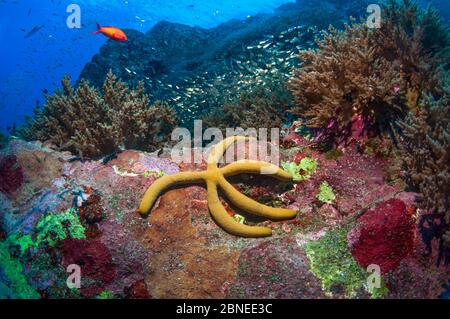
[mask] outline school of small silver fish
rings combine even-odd
[[[199,75],[183,78],[176,84],[165,81],[169,75],[162,75],[160,79],[145,78],[146,85],[152,89],[149,90],[151,99],[155,100],[162,99],[167,102],[177,110],[181,123],[192,123],[192,120],[201,118],[215,108],[237,101],[243,92],[251,92],[259,87],[267,87],[274,83],[285,83],[291,76],[294,68],[298,67],[300,63],[298,55],[301,50],[314,47],[315,43],[314,39],[320,32],[316,27],[296,26],[283,31],[278,34],[268,35],[252,44],[245,47],[239,55],[223,59],[221,72],[210,73],[206,71]],[[137,75],[134,71],[126,68],[127,73]]]

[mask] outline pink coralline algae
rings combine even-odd
[[[355,227],[349,232],[348,237],[350,248],[353,256],[363,268],[373,264],[380,266],[382,273],[386,273],[396,268],[404,258],[412,252],[414,243],[414,225],[412,217],[408,211],[404,202],[398,199],[392,199],[379,204],[359,218]]]
[[[82,274],[81,290],[81,294],[86,297],[93,297],[104,291],[106,286],[114,280],[116,276],[116,272],[112,261],[112,257],[108,249],[100,240],[94,239],[87,240],[69,239],[65,239],[63,246],[63,251],[64,255],[63,259],[63,263],[66,268],[71,264],[75,264],[80,266]]]
[[[12,155],[8,155],[1,160],[0,165],[0,191],[5,194],[10,195],[19,189],[22,185],[24,181],[23,172],[22,167],[18,164],[16,156]]]

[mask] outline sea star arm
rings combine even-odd
[[[245,237],[264,237],[271,236],[272,232],[271,228],[256,226],[250,226],[238,223],[229,215],[224,207],[220,201],[217,191],[217,185],[212,181],[207,181],[207,191],[208,205],[210,212],[217,224],[221,226],[224,230],[231,234],[238,236]]]
[[[251,137],[237,136],[233,136],[227,138],[214,146],[212,148],[209,154],[207,161],[209,167],[216,167],[219,161],[227,149],[232,145],[237,142],[254,140],[255,139]]]
[[[139,208],[139,212],[143,215],[147,215],[154,204],[161,193],[165,190],[171,186],[179,184],[188,183],[194,183],[203,181],[205,176],[204,172],[182,172],[171,175],[168,175],[158,179],[150,186],[144,195]]]
[[[252,214],[270,219],[271,220],[283,220],[290,219],[294,218],[297,214],[297,212],[291,209],[277,208],[272,207],[261,204],[254,200],[244,195],[238,191],[227,181],[223,178],[219,178],[219,185],[226,195],[234,205],[243,210]]]
[[[278,179],[284,181],[288,181],[292,180],[292,175],[291,175],[277,166],[273,164],[265,162],[249,160],[241,160],[230,164],[220,169],[223,175],[227,177],[236,175],[244,173],[256,174],[260,174],[270,176]]]

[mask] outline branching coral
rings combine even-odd
[[[417,114],[410,114],[405,121],[401,121],[400,125],[403,129],[400,148],[406,172],[406,178],[410,185],[415,186],[418,191],[422,194],[422,207],[426,209],[432,210],[446,219],[446,223],[450,225],[450,119],[449,94],[437,100],[430,96],[426,96],[421,100]]]
[[[253,128],[281,128],[287,118],[286,113],[287,109],[291,107],[292,102],[292,98],[287,90],[282,87],[275,88],[272,90],[259,87],[255,91],[242,93],[238,102],[225,104],[222,108],[217,109],[206,115],[203,119],[206,127],[218,127],[222,129],[229,127],[240,127],[244,129]]]
[[[298,105],[291,111],[297,115],[306,117],[308,126],[338,130],[342,134],[347,134],[355,115],[360,114],[372,122],[374,116],[380,116],[384,113],[374,112],[379,107],[395,112],[397,108],[389,107],[400,103],[400,98],[395,92],[394,88],[401,85],[398,78],[399,70],[391,67],[390,63],[382,57],[378,57],[372,47],[370,32],[364,25],[357,25],[347,26],[345,32],[340,32],[332,28],[323,40],[318,41],[319,51],[303,51],[300,56],[305,64],[291,80],[294,96]]]
[[[384,56],[392,64],[398,64],[400,68],[400,75],[405,85],[401,87],[404,101],[408,109],[415,109],[420,95],[424,91],[439,95],[443,95],[446,82],[444,70],[449,66],[448,56],[450,48],[450,30],[444,22],[440,20],[439,13],[430,6],[426,11],[422,11],[413,0],[390,0],[384,13],[382,27],[376,30],[374,37],[375,44],[379,55]]]
[[[160,101],[149,107],[149,100],[144,91],[144,86],[141,82],[136,89],[131,89],[109,72],[102,87],[103,95],[85,81],[81,81],[77,89],[72,88],[68,76],[62,80],[63,91],[46,97],[47,101],[43,109],[35,109],[35,118],[27,118],[27,124],[17,130],[16,134],[28,140],[34,140],[49,141],[61,149],[79,153],[84,156],[93,157],[112,153],[122,148],[137,148],[151,151],[163,147],[170,137],[169,133],[176,124],[176,112]]]
[[[431,9],[422,13],[412,1],[404,0],[401,3],[392,0],[384,11],[381,29],[369,29],[365,23],[347,25],[344,31],[339,31],[333,28],[321,39],[317,40],[318,50],[301,51],[300,57],[304,64],[291,79],[290,83],[297,106],[290,111],[296,115],[306,118],[306,124],[310,127],[326,129],[330,135],[324,135],[332,138],[348,136],[351,132],[352,122],[363,119],[364,125],[363,132],[379,133],[390,129],[392,124],[407,113],[408,109],[415,109],[421,90],[435,91],[439,95],[442,91],[442,52],[449,49],[448,31],[438,19],[436,12]]]
[[[228,148],[236,142],[244,141],[250,139],[242,136],[233,136],[225,140],[213,147],[208,158],[208,170],[200,172],[183,172],[172,175],[165,176],[155,181],[146,192],[140,204],[139,210],[142,215],[147,215],[162,191],[173,185],[200,182],[206,182],[208,195],[208,206],[215,221],[224,229],[233,235],[245,237],[261,237],[270,236],[272,232],[271,228],[256,226],[251,226],[245,225],[237,221],[230,216],[220,201],[218,194],[218,186],[222,189],[227,197],[239,208],[252,214],[274,220],[281,220],[294,218],[298,212],[289,209],[275,208],[263,205],[247,197],[236,190],[224,177],[231,176],[243,173],[254,173],[265,174],[285,181],[293,179],[291,175],[273,164],[258,161],[242,160],[232,163],[222,168],[216,167],[223,154]]]

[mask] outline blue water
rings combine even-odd
[[[158,22],[162,20],[209,28],[234,18],[241,19],[260,13],[270,12],[282,4],[293,0],[127,0],[79,0],[75,1],[49,0],[44,1],[28,0],[0,0],[0,37],[1,41],[0,58],[1,63],[0,76],[0,131],[5,133],[7,127],[13,123],[22,124],[25,115],[30,114],[33,107],[38,103],[42,105],[44,101],[42,91],[47,89],[50,94],[59,86],[61,78],[66,74],[70,74],[75,81],[83,67],[107,40],[105,37],[92,35],[97,21],[104,25],[113,25],[122,28],[131,28],[145,32]],[[66,25],[67,16],[66,9],[70,3],[76,3],[81,7],[82,29],[69,29]],[[432,2],[442,11],[442,15],[449,18],[448,0],[437,0]],[[24,35],[36,26],[44,26],[37,33],[27,39]]]
[[[101,36],[92,36],[96,21],[104,25],[112,25],[146,31],[159,21],[164,20],[209,28],[233,18],[243,19],[249,15],[271,11],[289,0],[268,0],[246,1],[222,0],[209,1],[197,0],[141,0],[119,1],[102,0],[92,1],[63,1],[55,0],[49,1],[21,0],[17,1],[3,0],[0,4],[0,32],[1,44],[0,59],[2,63],[0,74],[0,111],[2,115],[0,121],[0,130],[5,133],[6,127],[14,122],[21,123],[25,114],[29,114],[36,102],[43,103],[42,90],[47,89],[50,93],[59,86],[59,82],[65,74],[70,74],[75,80],[84,66],[107,40]],[[81,29],[69,29],[66,25],[66,20],[69,15],[66,11],[67,6],[72,3],[80,5],[83,25]],[[23,38],[34,26],[45,26],[31,38]]]

